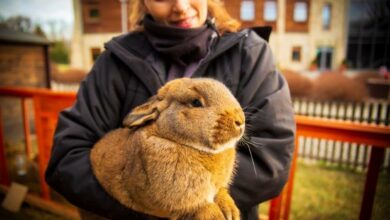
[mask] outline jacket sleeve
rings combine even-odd
[[[237,97],[245,111],[246,117],[246,135],[248,140],[246,144],[241,143],[238,147],[238,165],[236,175],[231,190],[232,195],[240,209],[247,210],[262,202],[270,199],[278,195],[287,181],[294,147],[295,126],[294,115],[288,86],[284,78],[275,68],[272,54],[268,44],[263,40],[256,36],[253,32],[249,32],[247,42],[243,45],[242,66],[242,72]]]
[[[90,151],[94,144],[108,131],[118,127],[121,123],[120,110],[121,112],[121,104],[125,96],[127,87],[128,76],[122,74],[115,62],[111,60],[109,52],[104,52],[99,58],[85,80],[81,84],[75,104],[70,108],[60,113],[57,126],[54,137],[54,143],[51,156],[46,173],[46,180],[49,185],[76,206],[112,219],[123,219],[130,216],[137,216],[137,219],[144,219],[141,214],[136,213],[124,207],[106,193],[97,181],[91,169],[90,160]]]

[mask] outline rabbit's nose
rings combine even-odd
[[[232,115],[231,120],[232,118],[234,125],[238,128],[242,128],[245,123],[245,117],[241,109],[235,109],[233,110],[232,111]]]
[[[239,118],[240,119],[235,119],[234,122],[236,129],[236,130],[240,132],[240,134],[243,134],[245,127],[244,123],[245,123],[243,119]]]

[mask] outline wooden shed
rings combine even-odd
[[[49,51],[50,42],[44,37],[33,34],[32,33],[20,32],[8,29],[0,29],[0,86],[36,87],[43,87],[50,88],[50,74]]]

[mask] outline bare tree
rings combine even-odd
[[[35,27],[33,33],[39,36],[45,37],[46,39],[46,35],[45,32],[44,32],[39,24],[35,25]]]
[[[28,32],[32,32],[32,28],[33,28],[32,22],[30,18],[22,15],[16,15],[18,16],[13,16],[6,19],[2,21],[0,21],[0,26],[4,27],[17,31]]]

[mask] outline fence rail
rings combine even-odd
[[[297,132],[295,158],[299,156],[298,155],[300,144],[300,140],[302,137],[311,138],[315,138],[332,140],[349,143],[355,143],[362,144],[362,146],[371,146],[371,153],[369,157],[369,162],[366,175],[366,179],[360,211],[359,219],[362,220],[371,218],[372,211],[380,168],[384,158],[385,150],[390,148],[390,127],[386,126],[371,125],[325,119],[321,119],[310,117],[300,116],[296,116],[297,122]],[[293,181],[296,164],[296,159],[294,159],[292,166],[293,171],[290,175],[289,183],[286,188],[292,190]],[[291,201],[291,194],[287,194],[288,201]],[[289,204],[287,209],[289,212]]]
[[[369,100],[361,102],[331,101],[323,101],[300,98],[294,98],[293,103],[294,109],[296,114],[306,116],[354,122],[364,124],[386,126],[390,126],[390,102],[383,100]],[[357,170],[363,170],[367,169],[371,151],[369,147],[362,144],[330,140],[317,138],[301,137],[301,147],[299,151],[299,157],[306,161],[321,161],[327,164],[334,165]],[[381,169],[390,173],[390,149],[386,149],[385,156]]]

